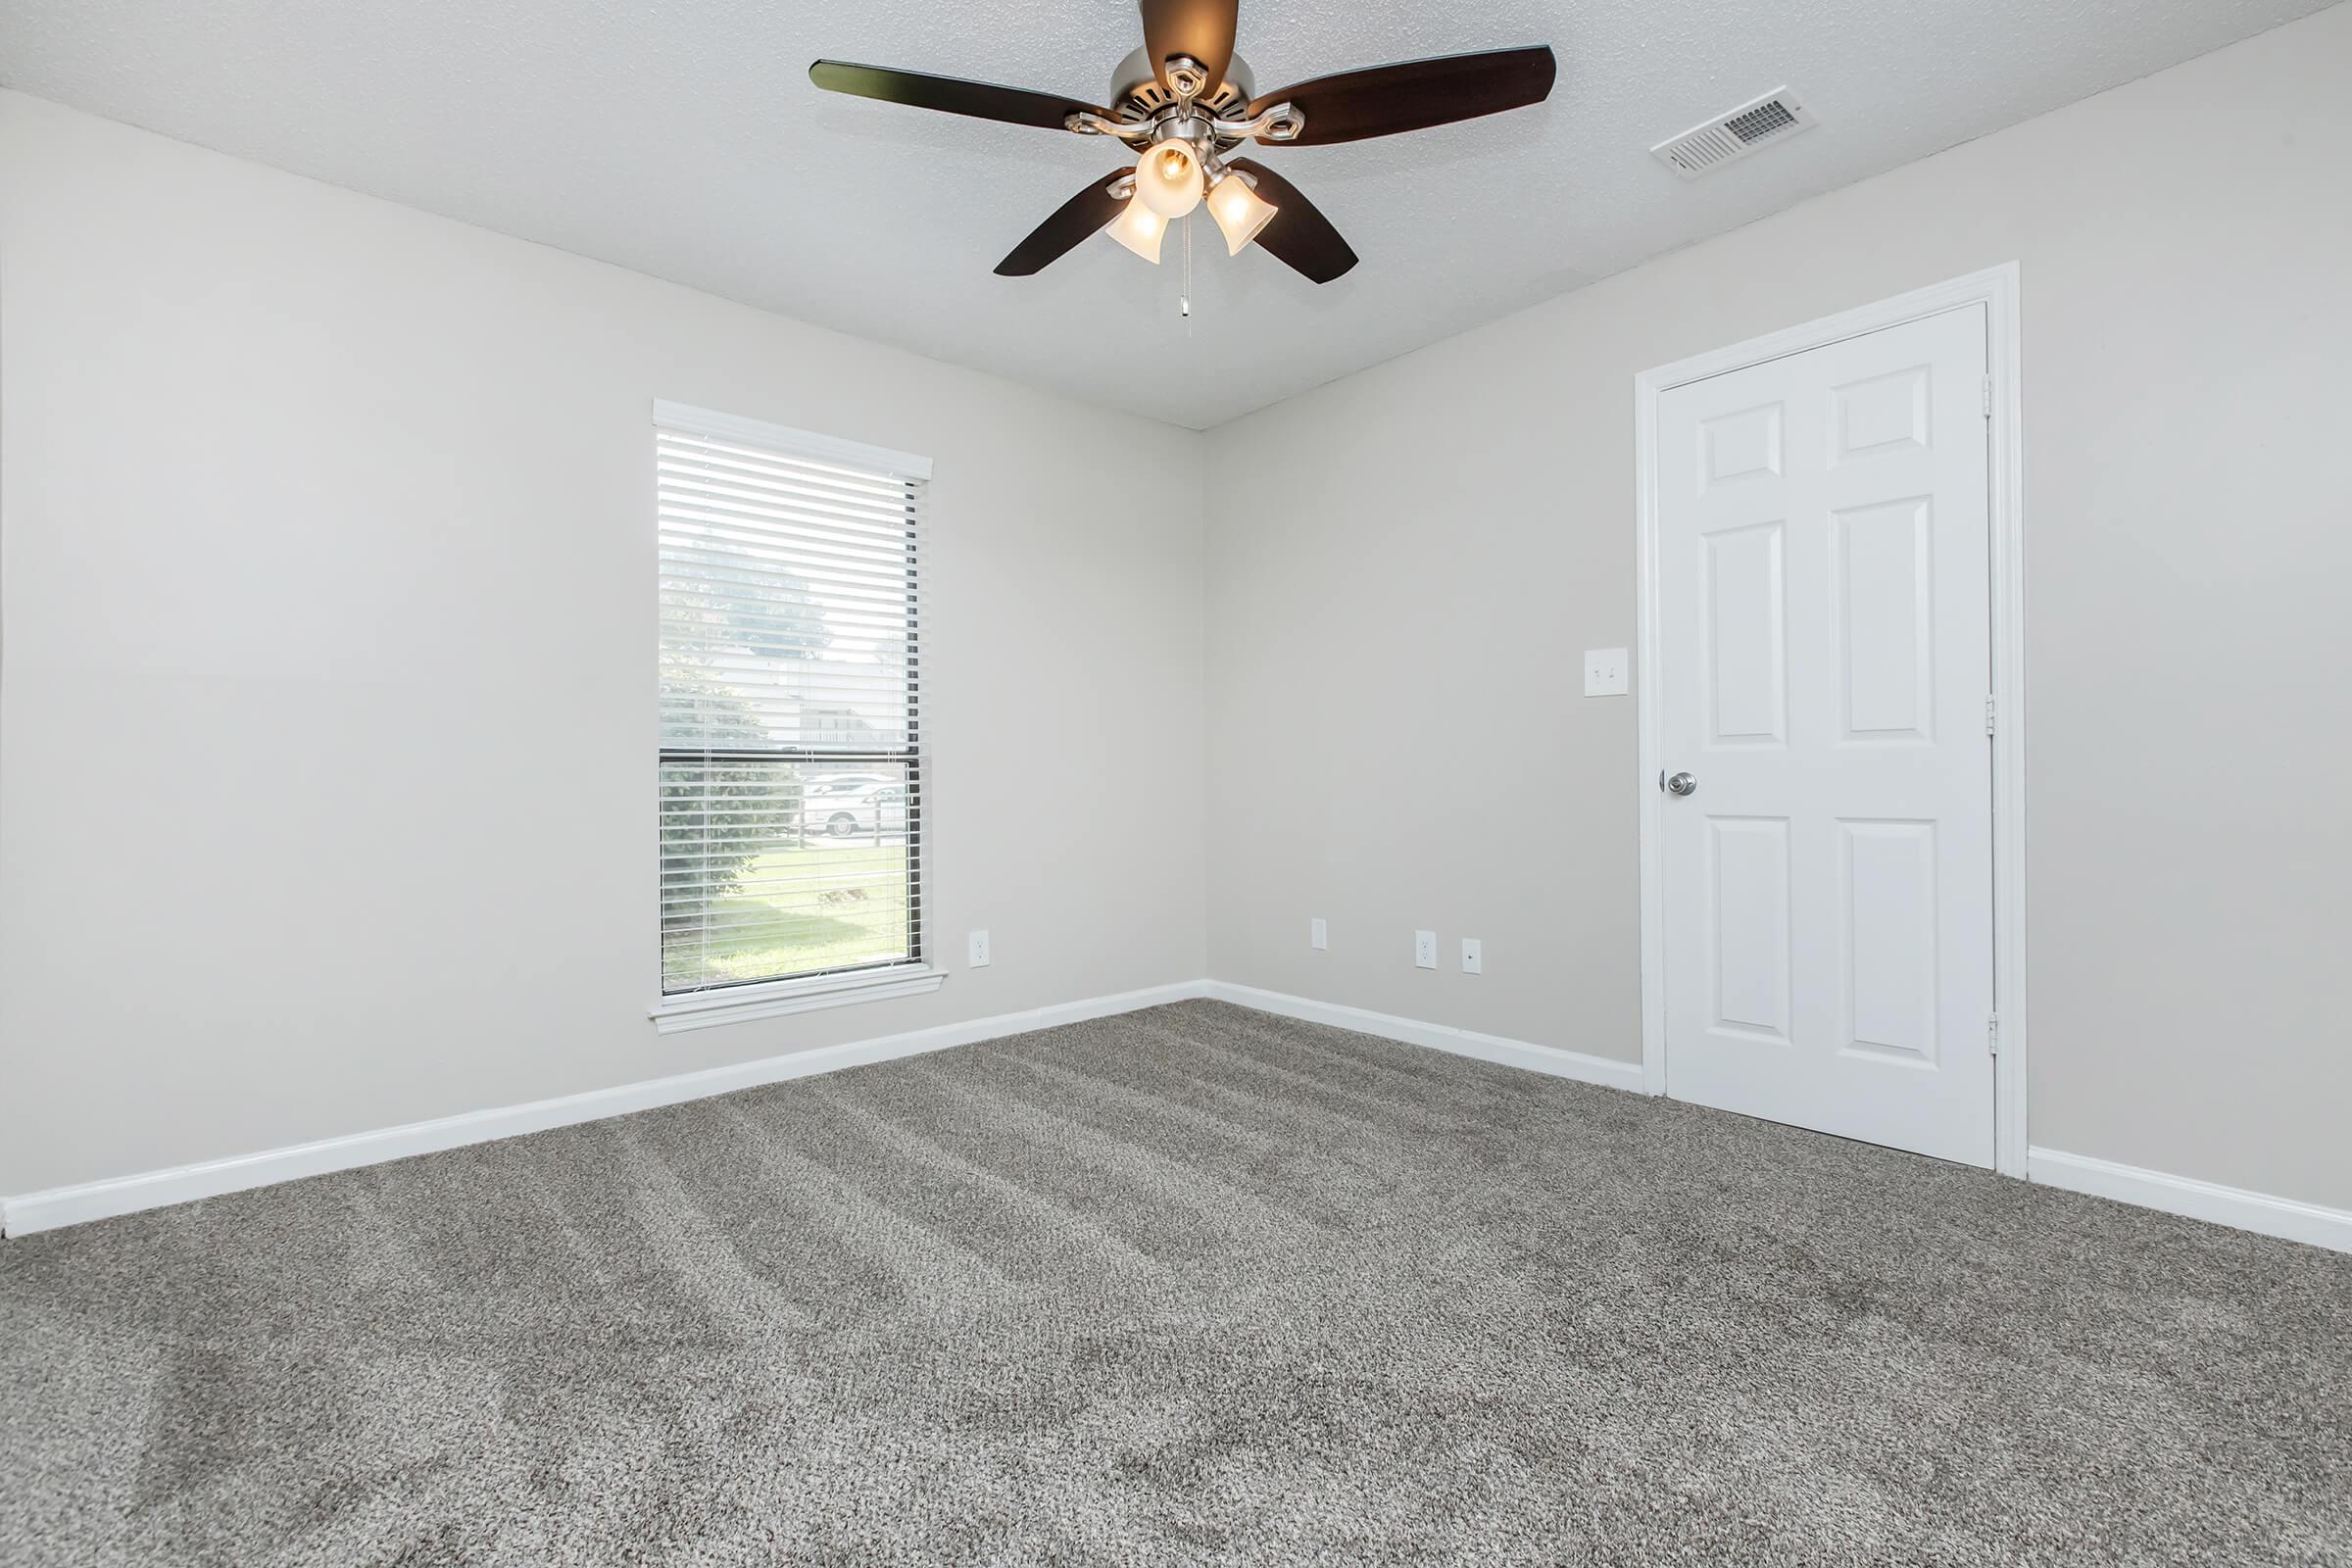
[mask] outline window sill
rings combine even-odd
[[[667,997],[659,1001],[649,1012],[658,1033],[666,1034],[890,998],[927,993],[939,988],[947,973],[915,963],[875,970],[785,980]]]

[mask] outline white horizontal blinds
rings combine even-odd
[[[661,611],[662,977],[664,994],[920,961],[920,776],[917,561],[927,470],[918,461],[663,404],[656,425]]]

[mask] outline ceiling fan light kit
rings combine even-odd
[[[1171,220],[1185,217],[1200,203],[1205,184],[1202,157],[1185,140],[1172,138],[1152,144],[1137,165],[1137,198],[1160,217]]]
[[[1139,191],[1105,230],[1115,241],[1146,261],[1157,266],[1167,220],[1145,204]]]
[[[1206,199],[1210,214],[1228,243],[1229,255],[1239,255],[1278,214],[1280,209],[1257,195],[1247,174],[1228,169],[1221,171]]]
[[[1312,281],[1326,283],[1349,271],[1358,258],[1329,220],[1291,183],[1253,160],[1232,156],[1245,145],[1332,144],[1423,129],[1540,103],[1547,97],[1557,73],[1552,51],[1542,45],[1407,62],[1312,79],[1271,94],[1256,96],[1250,69],[1234,51],[1239,0],[1139,0],[1146,46],[1128,56],[1113,75],[1109,109],[1024,89],[826,60],[811,65],[811,80],[826,90],[1003,122],[1118,140],[1138,150],[1136,162],[1081,190],[1017,245],[995,270],[1003,276],[1032,275],[1099,231],[1154,264],[1167,226],[1204,203],[1234,256],[1253,242]]]

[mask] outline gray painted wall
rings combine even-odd
[[[1185,522],[1102,505],[1137,486],[1189,494],[1199,435],[1080,405],[17,96],[0,93],[0,1193],[23,1193],[1158,984],[1202,974],[1200,534]],[[934,457],[925,632],[932,932],[953,975],[936,994],[658,1038],[653,1031],[655,589],[650,405],[657,395]],[[994,965],[963,970],[964,931],[991,928]]]
[[[2352,586],[2352,192],[2341,159],[2352,138],[2352,9],[2345,6],[1823,199],[1212,431],[1250,507],[1212,527],[1208,553],[1210,965],[1217,978],[1615,1057],[1640,1055],[1635,704],[1580,697],[1580,651],[1635,641],[1633,376],[1642,369],[2014,259],[2023,265],[2029,629],[2031,1137],[2035,1145],[2329,1204],[2352,1204],[2352,1042],[2341,1001],[2352,869],[2344,792]],[[1411,966],[1413,929],[1442,932],[1442,971]],[[1486,974],[1455,973],[1460,936],[1484,939]],[[1331,951],[1308,950],[1311,915],[1331,921]]]

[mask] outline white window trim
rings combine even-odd
[[[898,997],[924,994],[938,989],[948,973],[921,963],[904,963],[874,969],[804,976],[674,994],[661,998],[648,1012],[661,1035]]]
[[[661,994],[657,960],[657,999],[647,1014],[662,1035],[932,992],[944,982],[948,972],[917,961],[860,970],[799,976],[673,994]],[[657,398],[653,404],[654,424],[715,438],[741,440],[884,471],[895,476],[929,482],[933,466],[929,458]]]
[[[881,471],[900,478],[928,481],[933,477],[931,458],[669,401],[657,399],[653,405],[654,424],[717,439],[744,441],[821,461],[829,460]]]

